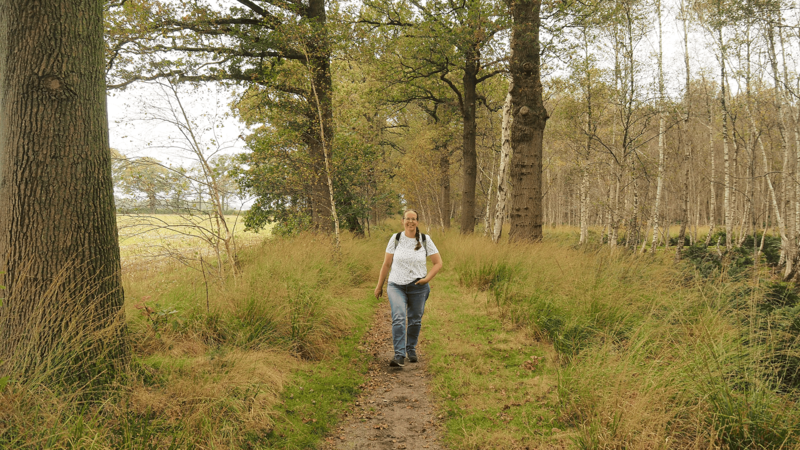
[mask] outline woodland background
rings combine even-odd
[[[368,386],[368,366],[377,358],[361,342],[380,303],[371,296],[382,253],[404,207],[416,208],[445,260],[426,319],[425,349],[442,438],[450,448],[800,448],[800,296],[795,285],[800,241],[800,72],[800,8],[785,1],[409,1],[239,0],[225,2],[152,0],[0,2],[0,342],[0,446],[15,448],[309,448],[320,447]],[[146,119],[172,128],[175,138],[149,149],[179,149],[192,164],[176,164],[157,152],[139,158],[108,148],[106,92],[146,82],[158,98],[141,106]],[[225,113],[244,121],[246,151],[233,156],[221,130]],[[187,98],[208,87],[232,94],[222,110],[194,108]],[[534,143],[522,154],[514,141]],[[530,103],[513,100],[521,91]]]
[[[448,228],[453,221],[491,231],[496,225],[498,186],[508,191],[508,174],[502,170],[503,107],[509,87],[509,18],[502,4],[487,1],[453,3],[385,2],[327,5],[323,19],[309,19],[312,8],[283,2],[264,12],[241,1],[228,6],[197,3],[126,2],[112,10],[107,22],[108,72],[111,88],[142,79],[234,83],[246,91],[230,106],[254,131],[246,137],[249,151],[226,169],[256,201],[244,223],[255,229],[273,220],[281,231],[293,232],[312,225],[331,228],[330,219],[314,222],[315,196],[326,196],[317,178],[320,117],[326,126],[333,191],[344,228],[359,233],[408,204],[419,209],[431,227]],[[542,71],[548,120],[543,147],[543,223],[552,226],[567,224],[581,227],[581,243],[593,226],[604,243],[636,248],[670,243],[664,231],[670,224],[683,225],[677,243],[720,242],[729,248],[770,227],[780,236],[786,278],[793,274],[800,220],[800,186],[797,182],[800,141],[798,127],[796,54],[800,48],[796,4],[772,1],[622,2],[544,2],[542,6]],[[326,37],[325,48],[313,47],[309,28]],[[182,190],[163,185],[162,197],[180,197]],[[319,96],[330,96],[330,107],[317,112]],[[330,207],[317,200],[320,217],[330,215]],[[317,71],[312,56],[331,63]],[[665,67],[664,36],[670,45]],[[507,215],[505,201],[499,215]],[[478,189],[468,189],[471,178]]]

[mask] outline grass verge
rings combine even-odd
[[[270,240],[241,253],[242,274],[223,283],[207,283],[189,268],[173,267],[155,274],[140,270],[124,274],[128,336],[133,356],[129,371],[88,400],[80,385],[62,386],[57,379],[68,370],[50,370],[51,379],[0,374],[4,382],[0,388],[0,448],[158,449],[311,448],[337,420],[341,406],[351,402],[357,386],[362,383],[365,364],[356,347],[373,313],[375,302],[367,299],[371,290],[361,286],[375,268],[362,262],[373,250],[365,241],[345,238],[339,251],[335,251],[327,238],[309,235]]]
[[[765,280],[769,270],[741,266],[747,258],[737,253],[712,265],[707,261],[714,253],[675,266],[671,254],[641,255],[599,247],[573,248],[574,242],[563,234],[547,235],[544,244],[493,245],[480,237],[451,235],[437,238],[447,268],[437,280],[429,303],[426,327],[436,387],[446,419],[446,440],[456,449],[499,448],[800,448],[800,410],[798,406],[796,316],[799,309],[795,287]]]

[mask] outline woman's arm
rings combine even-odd
[[[393,258],[393,254],[386,252],[384,261],[382,266],[380,272],[378,283],[374,293],[376,298],[381,298],[383,291],[383,286],[389,273],[390,269],[392,265]]]
[[[443,265],[442,259],[439,253],[437,253],[430,256],[431,261],[434,263],[433,267],[428,272],[426,277],[417,281],[416,284],[425,284],[430,282],[436,275]]]

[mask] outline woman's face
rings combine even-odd
[[[414,211],[409,211],[405,213],[403,221],[404,226],[404,230],[412,234],[416,233],[417,223],[417,215]]]

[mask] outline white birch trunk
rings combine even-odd
[[[786,124],[783,104],[782,91],[780,84],[780,75],[775,47],[774,36],[774,31],[772,25],[768,23],[767,28],[769,58],[773,74],[774,90],[774,104],[778,120],[777,124],[781,141],[781,149],[783,158],[782,177],[782,206],[786,207],[789,203],[789,195],[788,197],[790,176],[789,169],[789,153],[788,140],[786,134]],[[784,278],[787,279],[793,275],[793,266],[795,255],[790,234],[785,229],[782,233],[782,249],[785,259],[785,265]],[[789,222],[787,211],[784,211],[783,221]]]
[[[657,59],[658,65],[659,95],[659,129],[658,142],[659,160],[656,193],[651,221],[653,226],[653,235],[651,245],[651,253],[655,253],[657,245],[659,224],[659,211],[662,192],[665,167],[664,166],[665,159],[664,148],[664,144],[665,122],[662,108],[664,99],[663,51],[663,42],[661,16],[661,1],[657,0],[658,34],[659,38]]]
[[[715,220],[716,212],[716,176],[714,141],[713,118],[712,108],[707,96],[708,117],[709,139],[710,165],[710,190],[709,213],[709,229],[705,244],[706,246],[710,245],[711,238],[716,226]]]
[[[512,157],[512,150],[510,138],[510,133],[512,121],[511,108],[511,96],[509,92],[506,98],[503,108],[501,147],[501,152],[497,183],[497,200],[495,210],[494,226],[492,236],[493,243],[497,243],[501,237],[504,220],[506,214],[508,194],[510,189],[509,181],[510,167],[511,169],[510,161]]]

